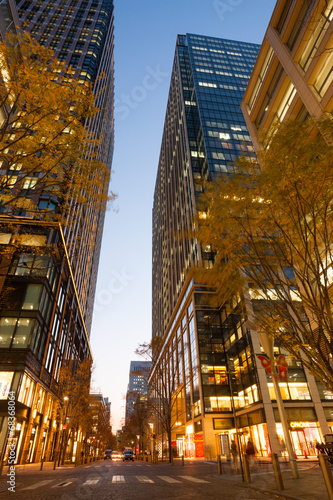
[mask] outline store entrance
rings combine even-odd
[[[177,439],[177,456],[180,457],[184,455],[184,440],[183,438],[181,439]]]
[[[295,431],[292,431],[292,437],[294,449],[297,456],[302,455],[307,456],[308,454],[307,446],[303,430],[299,430]]]

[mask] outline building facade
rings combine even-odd
[[[130,365],[129,382],[126,397],[125,422],[125,427],[128,422],[129,418],[133,411],[134,405],[137,401],[138,396],[141,401],[146,401],[147,397],[147,380],[150,368],[151,368],[151,361],[131,361]]]
[[[148,384],[154,387],[161,366],[177,384],[172,396],[173,412],[171,418],[173,453],[193,457],[215,458],[219,454],[229,456],[231,440],[235,440],[241,452],[250,438],[254,442],[258,455],[267,456],[283,449],[283,434],[271,380],[256,357],[262,352],[257,333],[248,322],[251,311],[251,301],[240,298],[232,298],[222,307],[216,307],[210,299],[214,292],[201,284],[190,271],[195,266],[211,268],[215,257],[210,246],[201,249],[196,240],[189,237],[194,215],[201,216],[198,201],[205,181],[209,181],[218,175],[231,175],[233,170],[230,164],[241,152],[252,153],[253,147],[246,124],[239,107],[259,49],[258,45],[189,34],[178,36],[155,189],[153,215],[153,338],[160,337],[162,342],[156,353]],[[297,363],[277,346],[276,352],[288,356],[288,380],[283,386],[283,397],[297,455],[315,454],[315,440],[321,441],[324,434],[330,430],[315,380]]]
[[[332,112],[333,106],[333,64],[332,45],[333,1],[309,0],[305,1],[287,0],[283,1],[279,0],[276,5],[263,41],[253,72],[243,99],[241,107],[255,148],[259,150],[267,145],[271,131],[275,124],[291,118],[303,120],[310,116],[317,121],[323,114]]]
[[[70,361],[74,370],[84,360],[92,360],[89,337],[104,217],[104,209],[97,209],[93,199],[89,199],[83,207],[73,200],[66,225],[28,218],[23,210],[18,217],[8,218],[0,214],[1,229],[0,334],[0,381],[1,385],[0,408],[0,450],[3,463],[7,462],[9,452],[8,405],[8,393],[14,394],[16,402],[15,435],[10,435],[11,443],[15,442],[15,464],[55,459],[62,427],[57,418],[57,406],[65,404],[59,397],[59,376],[62,367]],[[41,43],[52,48],[56,56],[74,67],[79,80],[92,82],[99,113],[84,126],[103,138],[96,156],[111,168],[113,145],[113,95],[114,91],[113,52],[113,0],[62,3],[58,0],[42,2],[29,1],[17,2],[18,14],[12,1],[7,4],[7,12],[27,30]],[[50,193],[42,193],[36,203],[40,210],[57,210],[58,199]],[[13,245],[14,234],[20,234],[21,246]],[[106,191],[108,187],[106,181],[101,190]],[[102,72],[106,77],[100,79]]]

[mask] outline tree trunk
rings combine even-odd
[[[168,440],[169,456],[169,463],[172,463],[172,443],[171,434],[171,430],[172,429],[168,430]]]

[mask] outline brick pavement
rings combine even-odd
[[[289,500],[330,500],[327,491],[319,464],[317,459],[313,460],[303,461],[298,461],[300,478],[294,480],[288,464],[283,463],[281,468],[284,487],[284,491],[278,491],[276,485],[274,475],[271,464],[267,463],[263,463],[257,464],[251,471],[251,483],[245,485],[248,489],[273,494],[277,497]],[[207,473],[213,471],[213,475],[219,477],[223,482],[228,481],[231,483],[244,486],[241,475],[235,473],[230,465],[224,462],[222,468],[222,475],[217,475],[217,464],[213,462],[209,462],[212,468],[207,469]],[[17,475],[36,473],[40,470],[40,463],[15,466]],[[0,481],[0,492],[7,490],[7,479],[6,474],[8,469],[5,465]],[[181,462],[175,459],[175,464],[173,468],[168,462],[159,462],[159,465],[165,465],[170,475],[172,469],[176,470],[181,466]],[[207,462],[194,460],[185,460],[184,471],[187,465],[197,465],[203,467],[207,467]],[[43,466],[43,471],[48,472],[53,471],[53,462],[46,462]],[[75,465],[66,465],[55,469],[54,474],[58,470],[73,468],[74,470]],[[149,466],[155,467],[154,463]],[[78,467],[83,467],[86,465],[82,465]]]

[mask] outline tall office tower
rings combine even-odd
[[[0,243],[7,246],[13,252],[1,261],[0,278],[0,382],[1,386],[0,405],[0,448],[5,464],[8,458],[8,414],[7,401],[9,390],[14,392],[17,405],[15,433],[9,437],[16,442],[15,463],[35,462],[41,459],[53,459],[58,450],[61,427],[55,411],[59,396],[59,376],[61,367],[70,361],[74,368],[85,359],[92,359],[89,336],[104,217],[104,211],[91,198],[82,206],[73,198],[67,221],[62,227],[57,223],[47,222],[41,217],[32,218],[22,210],[18,216],[7,217],[1,214],[1,226]],[[52,0],[42,2],[26,0],[17,2],[19,16],[23,27],[41,43],[52,48],[58,58],[75,68],[75,76],[81,80],[91,82],[99,112],[84,125],[102,139],[96,156],[111,168],[113,148],[113,130],[114,68],[113,0],[68,1]],[[50,192],[43,192],[35,203],[39,209],[57,210],[60,200]],[[9,0],[5,14],[17,19],[13,2]],[[24,248],[12,245],[14,233],[19,236]],[[106,181],[101,190],[106,193],[108,187]],[[82,442],[71,448],[79,450]],[[83,433],[76,433],[80,440]]]
[[[16,0],[22,26],[41,44],[53,49],[58,59],[75,68],[75,77],[87,81],[94,82],[93,89],[96,99],[95,106],[101,110],[86,126],[99,138],[103,138],[96,157],[111,166],[114,141],[114,110],[113,106],[114,94],[114,63],[113,42],[114,38],[113,21],[113,0],[74,0],[70,2],[63,2],[59,0],[49,0],[43,3],[36,0]],[[104,212],[94,210],[92,203],[80,208],[79,212],[74,200],[70,217],[76,219],[76,223],[71,222],[70,228],[64,228],[64,232],[75,281],[87,330],[90,330],[91,320],[104,219]],[[45,207],[48,200],[41,200],[41,206]],[[79,231],[80,239],[76,237]],[[106,78],[99,78],[104,74]]]
[[[259,50],[257,45],[241,42],[188,34],[178,36],[168,101],[156,182],[153,211],[153,332],[153,338],[162,338],[160,348],[156,353],[148,382],[158,397],[159,377],[162,369],[170,374],[174,387],[170,395],[173,408],[171,420],[173,453],[199,457],[214,457],[218,454],[229,455],[232,439],[242,449],[250,437],[255,444],[259,455],[266,456],[281,449],[282,433],[271,380],[267,381],[265,371],[256,357],[261,351],[257,333],[248,323],[249,305],[240,297],[231,297],[229,302],[215,309],[207,296],[213,293],[198,282],[190,271],[193,266],[213,267],[214,255],[210,246],[201,248],[197,241],[188,237],[194,214],[204,218],[205,212],[198,213],[198,201],[203,190],[203,182],[212,180],[218,175],[232,175],[231,163],[241,152],[252,153],[253,146],[239,106]],[[289,399],[297,435],[301,427],[297,425],[301,409],[314,416],[314,397],[301,366],[291,366],[284,399]],[[311,417],[304,441],[304,447],[297,447],[297,454],[314,453],[313,443],[321,438],[319,422]],[[320,425],[326,430],[321,418]],[[157,439],[163,439],[161,432]]]
[[[134,405],[139,397],[142,404],[147,400],[147,380],[149,371],[151,367],[151,361],[131,361],[130,365],[129,380],[128,389],[126,395],[125,423],[126,426],[129,418],[133,411]]]

